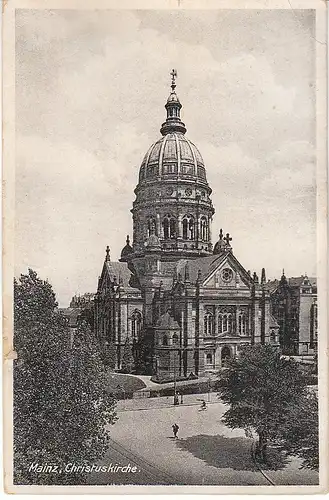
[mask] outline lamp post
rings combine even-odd
[[[172,352],[174,352],[174,405],[178,405],[179,404],[178,399],[176,392],[176,349]]]

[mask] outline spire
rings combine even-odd
[[[110,249],[108,245],[107,244],[106,250],[106,254],[105,261],[108,262],[110,261]]]
[[[160,131],[162,135],[165,135],[172,132],[179,132],[185,134],[186,130],[185,125],[180,118],[180,111],[182,106],[177,95],[175,91],[176,85],[177,72],[174,68],[170,74],[172,78],[171,81],[171,92],[166,103],[165,107],[167,111],[167,117],[166,121],[162,125]]]
[[[284,268],[282,271],[282,275],[280,280],[280,284],[282,285],[286,285],[288,283],[285,275]]]
[[[262,268],[261,277],[261,284],[265,284],[266,283],[266,279],[265,268]]]

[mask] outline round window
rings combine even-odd
[[[233,278],[233,271],[229,268],[225,268],[222,272],[222,278],[224,282],[229,283]]]

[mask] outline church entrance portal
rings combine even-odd
[[[229,347],[226,346],[222,348],[221,353],[221,361],[224,362],[228,359],[231,358],[231,351]]]

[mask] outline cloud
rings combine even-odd
[[[230,30],[219,16],[208,25],[209,13],[180,12],[180,26],[177,18],[168,12],[96,11],[28,10],[17,12],[16,88],[17,132],[17,218],[17,270],[32,266],[53,282],[62,302],[67,302],[74,291],[95,291],[97,276],[101,270],[105,245],[110,244],[113,259],[118,258],[126,236],[131,230],[131,209],[140,164],[148,148],[159,136],[159,129],[165,117],[164,105],[169,89],[169,70],[178,67],[178,94],[183,105],[183,117],[188,129],[188,136],[198,147],[205,160],[215,206],[214,235],[220,226],[233,233],[235,248],[244,265],[254,267],[261,262],[275,275],[283,264],[295,274],[315,269],[314,236],[315,200],[313,64],[312,45],[305,30],[312,24],[309,17],[299,24],[291,13],[245,12],[228,12]]]
[[[125,235],[131,233],[131,218],[130,209],[138,171],[132,161],[136,144],[140,144],[140,137],[132,127],[118,127],[112,137],[112,156],[105,158],[65,143],[54,143],[48,139],[36,136],[18,137],[16,142],[17,156],[16,197],[16,273],[25,272],[27,267],[31,267],[49,279],[59,293],[61,301],[67,302],[75,291],[95,290],[106,244],[110,244],[114,257],[118,256],[125,243]]]

